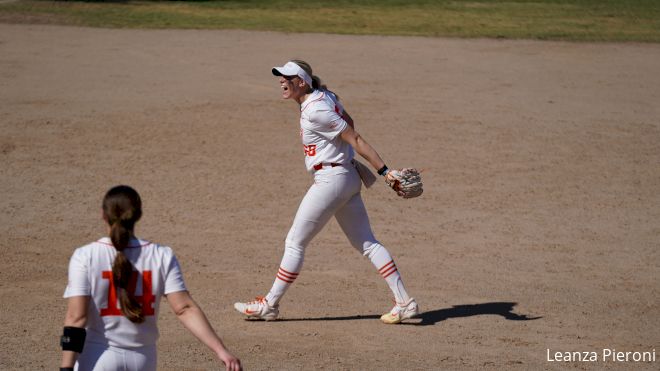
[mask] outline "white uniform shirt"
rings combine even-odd
[[[334,93],[326,90],[314,90],[301,105],[300,132],[304,150],[306,167],[309,172],[313,172],[316,164],[324,163],[349,164],[355,155],[351,145],[341,139],[340,135],[348,125],[346,121],[342,119],[343,107],[339,102]]]
[[[140,324],[134,323],[121,314],[119,301],[116,294],[112,278],[112,265],[117,253],[110,239],[106,237],[100,240],[76,249],[70,261],[68,276],[68,284],[63,298],[78,296],[91,296],[87,318],[87,342],[126,348],[132,348],[155,344],[158,338],[157,320],[161,297],[165,294],[187,290],[183,278],[178,261],[171,248],[135,238],[123,252],[134,266],[133,278],[128,288],[142,304],[146,320]]]

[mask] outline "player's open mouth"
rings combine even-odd
[[[288,85],[281,85],[281,87],[284,91],[288,91]]]

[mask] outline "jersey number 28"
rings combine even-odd
[[[303,145],[304,149],[305,155],[312,157],[316,155],[316,148],[317,146],[313,144],[309,144],[311,145]]]

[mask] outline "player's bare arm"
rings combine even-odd
[[[349,125],[340,135],[342,139],[350,144],[355,150],[359,154],[364,158],[378,171],[379,175],[384,175],[386,180],[386,184],[392,188],[398,195],[404,198],[412,198],[420,196],[423,190],[420,172],[416,169],[410,168],[390,171],[373,147],[368,144],[354,128],[352,119],[345,110],[342,115],[343,119],[350,119]]]
[[[68,299],[67,310],[65,317],[64,323],[64,327],[85,328],[87,321],[87,310],[90,297],[88,296],[76,296]],[[73,351],[63,350],[61,366],[63,368],[73,368],[78,357],[78,353]]]
[[[240,361],[227,350],[225,346],[212,327],[204,313],[197,303],[193,300],[188,291],[181,291],[168,294],[166,298],[170,306],[177,317],[187,329],[208,347],[215,352],[218,357],[225,365],[227,371],[237,371],[242,369]]]
[[[373,147],[363,139],[361,135],[355,130],[354,130],[352,126],[348,126],[340,135],[342,139],[351,145],[355,150],[359,154],[364,158],[371,164],[373,168],[377,170],[383,167],[385,163]]]

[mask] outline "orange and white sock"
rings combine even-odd
[[[397,303],[406,303],[410,298],[406,290],[395,262],[386,248],[379,244],[375,244],[368,254],[368,256],[374,266],[378,269],[379,273],[385,280],[393,293]]]
[[[297,278],[302,267],[303,261],[303,255],[301,249],[297,249],[286,247],[282,261],[271,289],[265,297],[266,301],[272,306],[276,306],[289,287]]]

